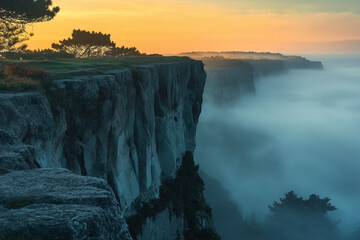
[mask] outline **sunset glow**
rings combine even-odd
[[[168,54],[196,50],[205,51],[209,50],[216,51],[238,50],[247,51],[296,52],[349,52],[360,51],[360,16],[356,8],[359,4],[352,0],[344,1],[344,8],[336,10],[327,7],[332,1],[322,6],[303,5],[303,11],[293,11],[291,6],[277,8],[275,0],[272,7],[262,1],[242,1],[242,4],[229,0],[222,4],[218,4],[214,1],[198,1],[194,3],[187,1],[173,1],[157,0],[152,1],[138,0],[129,1],[109,0],[102,0],[100,8],[100,0],[80,0],[75,2],[71,0],[56,0],[53,5],[60,6],[61,12],[51,21],[32,25],[35,36],[28,42],[30,49],[49,48],[53,42],[69,37],[74,28],[78,29],[100,31],[111,34],[113,39],[118,45],[135,46],[142,52]]]

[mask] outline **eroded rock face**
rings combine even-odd
[[[197,123],[201,110],[202,96],[206,75],[201,62],[189,60],[181,62],[156,64],[141,66],[132,69],[112,70],[101,75],[77,77],[55,81],[52,95],[57,97],[49,103],[45,97],[38,93],[0,94],[0,111],[4,117],[0,119],[0,128],[12,136],[17,144],[4,143],[5,148],[0,145],[0,167],[16,169],[25,169],[38,167],[47,168],[66,168],[78,174],[99,177],[106,180],[113,189],[122,209],[126,209],[138,197],[144,200],[156,197],[161,179],[174,175],[184,152],[195,150],[195,136]],[[8,156],[12,154],[19,156],[18,164],[9,167]],[[1,152],[2,149],[10,149],[10,145],[19,146],[13,152]],[[49,105],[57,107],[55,117]]]
[[[205,100],[215,105],[224,106],[235,103],[242,97],[255,93],[255,81],[270,76],[287,73],[289,71],[295,69],[323,69],[322,63],[318,62],[310,61],[302,57],[296,56],[285,56],[280,54],[244,52],[223,52],[219,53],[213,52],[198,52],[196,53],[188,53],[189,55],[198,59],[202,59],[205,65],[205,69],[208,74],[207,82],[205,90]]]
[[[142,227],[141,235],[140,233],[136,238],[138,240],[167,240],[171,239],[184,240],[184,235],[185,225],[183,217],[177,217],[170,213],[168,209],[166,209],[158,214],[153,218],[146,219],[146,223]]]
[[[236,101],[239,97],[244,96],[255,93],[254,72],[253,67],[249,64],[245,64],[235,67],[213,68],[207,69],[208,76],[206,85],[205,90],[205,96],[207,100],[216,105],[223,105],[230,104]]]
[[[17,93],[15,94],[0,94],[0,111],[1,115],[0,120],[0,167],[11,169],[29,169],[39,167],[61,167],[61,163],[57,161],[62,152],[60,147],[62,138],[66,127],[66,121],[61,121],[55,122],[50,107],[48,100],[42,95],[38,93]]]
[[[50,101],[39,93],[0,94],[0,111],[3,116],[0,120],[0,168],[26,171],[16,171],[0,176],[0,232],[5,235],[16,230],[39,236],[44,239],[130,239],[122,215],[125,210],[136,211],[130,207],[134,200],[145,201],[157,197],[161,180],[174,176],[186,151],[194,152],[196,127],[201,110],[202,98],[206,75],[201,62],[189,60],[181,62],[146,65],[134,68],[108,71],[101,75],[83,76],[55,81]],[[157,226],[157,222],[148,222],[144,230],[146,239],[151,239],[152,234],[164,238],[184,229],[180,219],[175,221],[168,213],[161,213],[156,220],[162,222],[163,231]],[[19,196],[30,197],[36,199],[33,204],[17,209],[8,209],[2,206],[7,200]],[[98,177],[102,179],[80,176],[82,175]]]
[[[205,80],[205,73],[201,62],[193,61],[189,62],[169,63],[141,66],[133,70],[107,71],[107,75],[78,77],[73,79],[56,81],[56,91],[62,93],[67,101],[68,108],[65,113],[67,121],[67,128],[64,139],[64,154],[60,160],[62,166],[80,174],[100,177],[107,180],[114,190],[124,209],[141,194],[144,199],[155,197],[162,178],[174,175],[183,153],[187,150],[193,151],[195,147],[195,135],[197,122],[201,109],[202,96]]]
[[[18,231],[44,239],[119,239],[131,239],[125,221],[122,217],[120,207],[111,189],[104,180],[97,178],[80,176],[72,173],[68,170],[64,169],[39,169],[33,170],[16,171],[6,174],[0,176],[0,232],[5,235]],[[18,197],[33,199],[29,205],[14,209],[6,203]]]
[[[0,168],[18,170],[33,169],[39,167],[39,165],[36,160],[34,156],[34,149],[32,146],[24,144],[15,136],[11,132],[1,129],[0,130]]]

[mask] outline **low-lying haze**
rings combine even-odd
[[[306,198],[313,193],[332,199],[331,203],[339,209],[330,215],[340,222],[339,226],[344,233],[351,233],[360,227],[360,194],[359,190],[360,182],[359,174],[360,168],[360,58],[356,56],[315,56],[324,63],[325,71],[294,70],[286,74],[261,79],[256,82],[256,94],[239,100],[237,104],[219,108],[204,102],[203,110],[198,128],[196,158],[204,172],[216,179],[231,193],[231,197],[242,210],[244,215],[255,213],[260,220],[269,213],[268,206],[291,190]]]

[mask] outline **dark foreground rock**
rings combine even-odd
[[[111,189],[105,181],[101,179],[92,177],[87,177],[76,175],[65,169],[38,169],[32,170],[17,171],[0,175],[0,234],[5,235],[9,235],[17,231],[38,237],[40,239],[108,239],[131,239],[127,229],[127,225],[121,213],[119,205]]]

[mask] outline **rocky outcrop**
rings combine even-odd
[[[184,222],[184,218],[175,216],[168,210],[170,209],[166,209],[161,212],[157,214],[154,218],[148,218],[145,223],[142,227],[141,233],[136,236],[136,240],[161,240],[176,239],[180,240],[184,239],[184,234],[185,227]]]
[[[218,62],[208,60],[204,61],[207,74],[207,82],[205,88],[205,99],[215,104],[220,105],[233,102],[241,96],[256,92],[255,91],[254,76],[254,69],[250,64],[243,61],[235,60],[222,60]]]
[[[134,239],[140,240],[193,239],[220,240],[219,236],[214,231],[211,209],[206,202],[204,196],[204,182],[200,177],[198,172],[199,168],[194,162],[193,156],[191,152],[186,152],[182,160],[182,164],[177,173],[175,178],[165,180],[160,188],[159,198],[146,202],[139,203],[136,214],[126,216],[130,233]]]
[[[27,169],[31,169],[35,168],[39,166],[34,156],[34,148],[28,145],[22,143],[15,137],[8,132],[0,129],[0,168],[7,169],[22,170]]]
[[[290,69],[312,69],[319,70],[323,69],[323,66],[321,62],[319,61],[311,61],[303,57],[295,56],[290,56],[283,60],[283,61],[287,68]]]
[[[305,58],[300,56],[288,55],[284,55],[279,53],[261,52],[251,52],[231,51],[226,52],[191,52],[178,54],[181,56],[187,56],[191,57],[195,59],[203,59],[216,58],[221,57],[225,59],[234,59],[248,61],[268,60],[277,61],[281,61],[285,65],[287,69],[323,69],[322,63],[318,61],[311,61]]]
[[[290,70],[289,69],[283,61],[279,60],[273,60],[264,59],[260,60],[245,60],[253,66],[254,75],[255,79],[261,79],[261,78],[273,75],[281,74],[286,73]]]
[[[1,204],[14,197],[24,195],[35,198],[35,203],[17,210],[1,208],[2,219],[0,233],[6,233],[19,229],[46,238],[45,235],[62,236],[60,232],[67,233],[70,239],[81,239],[76,236],[93,236],[89,226],[101,234],[88,239],[128,239],[114,236],[122,219],[121,216],[112,231],[110,222],[131,208],[134,201],[147,201],[158,196],[162,180],[175,177],[185,151],[194,152],[196,127],[200,113],[206,74],[200,61],[188,60],[178,62],[148,64],[125,69],[104,71],[101,75],[80,76],[55,81],[47,98],[39,93],[0,94],[0,111],[3,115],[0,119],[0,169],[17,170],[27,170],[12,173],[2,176],[6,181],[0,181],[0,188],[5,194]],[[110,187],[101,186],[99,196],[98,189],[92,189],[94,199],[102,196],[101,189],[105,189],[112,200],[110,205],[103,206],[80,196],[75,197],[76,189],[88,189],[88,181],[79,175],[98,177],[105,180]],[[20,184],[21,174],[27,175],[27,181],[33,183],[32,190],[34,194],[24,188],[15,187]],[[68,186],[74,183],[74,187],[62,193],[55,179]],[[27,217],[13,226],[3,227],[22,215]],[[78,175],[62,170],[39,170],[36,168],[67,168]],[[6,187],[13,175],[20,179],[14,182],[14,190],[10,187]],[[43,234],[36,230],[46,226],[49,231]],[[31,228],[28,222],[34,222],[36,218],[40,220]],[[58,219],[59,226],[55,227],[54,215]],[[110,209],[116,208],[111,216]],[[78,219],[74,225],[71,219]],[[43,182],[42,178],[46,179],[50,183]],[[184,228],[177,226],[179,231]],[[114,198],[119,204],[115,205]],[[69,182],[64,181],[69,177]]]
[[[19,93],[15,94],[0,94],[0,110],[1,114],[0,123],[0,167],[10,169],[29,169],[39,167],[39,163],[43,163],[43,167],[47,167],[45,163],[54,167],[60,167],[61,165],[52,161],[58,154],[54,152],[55,146],[59,143],[55,136],[61,136],[64,127],[56,126],[51,111],[49,103],[45,97],[38,93]]]
[[[323,69],[322,62],[311,61],[299,56],[286,56],[281,54],[245,52],[192,52],[182,54],[202,60],[204,62],[206,71],[208,75],[205,91],[205,99],[213,104],[223,106],[236,102],[239,98],[255,93],[255,80],[274,75],[286,73],[290,70],[297,69]]]
[[[124,210],[133,200],[140,196],[147,198],[156,196],[161,179],[165,177],[174,176],[180,160],[185,151],[195,150],[195,135],[197,122],[201,111],[202,95],[206,76],[201,62],[195,61],[174,62],[140,66],[133,69],[112,70],[101,75],[77,77],[55,81],[50,104],[45,97],[37,93],[0,94],[0,109],[4,116],[0,121],[0,126],[7,134],[15,137],[16,149],[0,155],[0,167],[10,168],[6,163],[9,155],[30,155],[23,158],[21,166],[11,168],[24,169],[38,167],[56,168],[61,167],[69,169],[78,174],[100,177],[106,180],[113,189]],[[8,142],[5,148],[10,151]],[[51,110],[56,113],[55,117]]]
[[[0,176],[0,234],[7,235],[17,231],[43,239],[66,239],[70,240],[85,239],[131,239],[127,229],[127,226],[121,212],[120,207],[111,189],[105,181],[99,178],[87,177],[76,175],[65,169],[39,169],[35,170],[16,171],[6,174]]]

